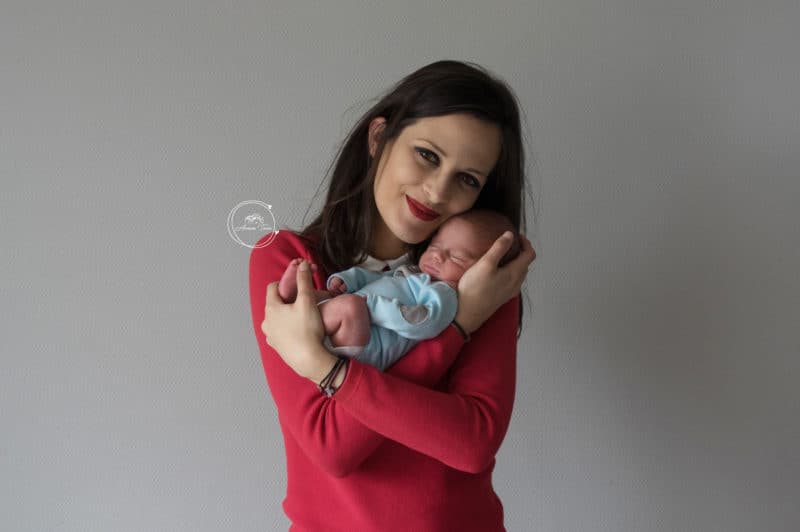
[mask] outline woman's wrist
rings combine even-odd
[[[467,342],[471,339],[469,332],[468,334],[466,331],[457,320],[458,319],[453,319],[450,325],[456,329],[462,337],[466,343]]]
[[[478,329],[482,323],[475,323],[474,317],[467,315],[467,313],[463,311],[462,307],[460,306],[455,316],[454,321],[456,321],[467,335],[471,335],[474,331]]]
[[[339,358],[331,353],[321,345],[316,349],[312,357],[312,362],[309,366],[308,370],[302,375],[307,378],[319,386],[325,378],[331,372]],[[334,388],[338,388],[342,383],[346,374],[345,371],[339,371],[334,380],[330,385]]]
[[[319,391],[328,397],[332,396],[336,393],[343,382],[349,365],[349,358],[343,357],[338,357],[336,362],[329,372],[318,385]]]

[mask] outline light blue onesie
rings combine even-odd
[[[415,265],[403,265],[389,271],[377,272],[356,266],[329,276],[325,285],[329,290],[331,281],[335,276],[341,278],[347,286],[346,292],[365,296],[371,319],[369,343],[361,348],[353,346],[333,347],[327,336],[324,341],[326,347],[335,353],[356,356],[359,360],[372,365],[383,371],[405,354],[421,340],[435,337],[448,326],[455,316],[458,303],[456,290],[443,281],[432,281],[430,275],[422,272]]]

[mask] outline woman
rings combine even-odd
[[[494,457],[507,431],[514,399],[517,335],[522,316],[519,290],[535,252],[523,236],[519,257],[501,268],[496,266],[511,244],[510,232],[498,239],[484,256],[465,272],[458,285],[459,307],[453,324],[435,338],[422,341],[385,373],[355,359],[343,364],[321,344],[325,332],[311,290],[324,288],[327,274],[357,265],[378,270],[416,260],[437,228],[450,217],[477,206],[505,213],[518,229],[524,220],[524,164],[517,104],[510,90],[479,67],[454,61],[439,61],[408,75],[360,119],[338,153],[323,211],[303,232],[279,231],[267,246],[253,248],[250,264],[251,301],[254,324],[268,383],[277,407],[286,450],[287,494],[283,507],[295,531],[503,531],[503,508],[491,485]],[[277,294],[278,281],[289,262],[298,256],[305,259],[297,271],[298,295],[293,304],[283,302]]]

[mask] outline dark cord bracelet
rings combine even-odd
[[[451,323],[458,331],[460,333],[464,340],[466,342],[470,341],[471,337],[470,336],[456,320],[454,319]]]
[[[342,367],[345,367],[345,373],[349,364],[349,359],[345,357],[338,357],[338,359],[333,367],[327,375],[322,380],[319,385],[320,391],[328,397],[331,397],[339,388],[332,386]]]

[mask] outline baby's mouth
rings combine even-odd
[[[424,269],[432,278],[434,278],[438,279],[439,273],[439,271],[435,268],[429,265],[426,265]]]

